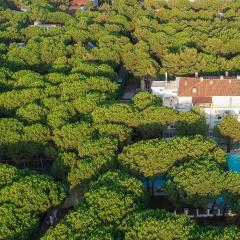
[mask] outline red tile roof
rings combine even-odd
[[[202,97],[223,96],[240,96],[240,79],[210,79],[192,78],[180,78],[179,81],[178,96],[183,96]]]
[[[70,1],[69,7],[67,11],[67,12],[71,14],[75,14],[80,8],[81,7],[87,6],[90,1],[91,0],[74,0]]]
[[[70,2],[70,6],[84,6],[88,4],[89,2],[89,0],[73,0],[71,1]]]

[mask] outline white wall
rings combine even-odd
[[[229,114],[231,115],[235,115],[240,122],[240,116],[238,116],[240,112],[240,104],[239,107],[233,108],[227,107],[229,108],[223,107],[216,107],[202,108],[202,109],[206,114],[206,122],[210,127],[212,130],[221,120],[222,119],[217,117],[221,116],[222,117]]]
[[[240,96],[235,96],[231,97],[232,99],[232,105],[237,107],[238,105],[240,108]]]
[[[177,97],[177,89],[167,89],[164,87],[158,87],[154,86],[153,88],[153,86],[151,87],[152,93],[153,95],[160,96],[164,96],[171,97],[169,96]]]
[[[164,96],[165,88],[166,87],[151,87],[152,94],[158,96]]]
[[[183,103],[192,104],[192,97],[178,97],[178,103]]]
[[[229,114],[235,116],[240,122],[240,96],[232,96],[234,97],[227,96],[215,96],[213,97],[212,98],[213,102],[211,107],[202,107],[202,109],[206,114],[206,122],[210,127],[210,129],[213,129],[221,120],[220,116],[221,117],[222,117]],[[178,105],[182,105],[183,106],[192,103],[192,98],[190,97],[178,97]]]
[[[177,97],[177,92],[178,94],[177,89],[176,90],[172,89],[173,90],[165,89],[165,96],[170,96]]]
[[[233,115],[240,121],[240,96],[213,96],[212,99],[212,106],[210,107],[203,107],[202,109],[206,114],[206,122],[210,127],[210,129],[213,129],[221,120],[222,119],[217,117],[221,116],[222,118],[223,116],[228,114]],[[162,96],[163,98],[163,102],[165,106],[176,108],[180,111],[187,111],[191,109],[192,105],[192,97],[177,97],[177,94],[175,89],[173,89],[169,90],[162,86],[161,87],[156,86],[152,87],[151,87],[153,95]]]
[[[179,81],[172,81],[168,82],[158,81],[152,81],[151,89],[153,94],[155,95],[165,97],[163,96],[170,97],[177,97],[179,84]]]
[[[238,107],[236,108],[240,107],[240,96],[215,96],[213,97],[212,98],[213,102],[213,106],[216,107],[233,107],[231,108]]]
[[[229,107],[231,104],[231,97],[227,96],[213,96],[212,99],[212,103],[214,107]]]

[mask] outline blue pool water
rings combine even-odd
[[[240,173],[240,153],[230,153],[232,154],[228,154],[227,157],[227,161],[229,170],[233,172]]]
[[[225,203],[225,199],[223,195],[221,195],[217,197],[215,201],[215,204],[219,206],[226,204]]]
[[[156,188],[162,188],[166,180],[165,176],[160,176],[156,177],[153,181],[155,189]],[[152,185],[152,180],[149,180],[149,183],[145,177],[143,177],[142,180],[143,184],[144,182],[144,187],[147,187],[148,183],[150,188]]]

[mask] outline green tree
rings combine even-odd
[[[158,139],[141,141],[129,146],[125,147],[122,152],[118,157],[120,164],[126,169],[137,175],[144,176],[148,178],[153,178],[160,175],[167,173],[176,163],[180,163],[184,161],[188,161],[192,159],[197,159],[200,157],[215,161],[223,165],[226,164],[226,157],[224,151],[220,149],[216,143],[212,140],[211,140],[198,135],[194,137],[178,137],[168,141]]]
[[[0,166],[0,173],[1,171],[0,180],[0,185],[1,189],[2,187],[12,183],[14,181],[20,177],[21,177],[21,174],[19,170],[18,172],[18,169],[12,166],[4,164],[1,163]]]
[[[226,178],[224,184],[225,190],[225,194],[226,202],[229,202],[233,204],[234,210],[238,213],[240,210],[240,204],[239,195],[238,184],[240,180],[239,174],[228,171],[227,173],[226,171]]]
[[[66,178],[71,188],[73,188],[81,184],[85,184],[84,185],[88,183],[93,179],[97,177],[105,171],[110,169],[115,166],[115,155],[110,153],[109,152],[107,156],[102,155],[90,157],[82,159],[75,158],[77,160],[76,164],[72,167],[68,173],[67,178]],[[57,172],[57,173],[59,177],[59,172]],[[61,171],[62,167],[62,165],[60,169]],[[66,157],[64,160],[66,161]]]
[[[51,208],[55,207],[61,203],[65,196],[64,188],[62,184],[53,181],[51,177],[38,174],[35,172],[28,170],[20,170],[12,166],[4,164],[0,164],[0,209],[1,213],[0,218],[1,223],[0,226],[0,239],[28,239],[32,233],[36,230],[39,225],[41,216]]]
[[[133,105],[138,109],[136,110],[140,110],[140,111],[146,108],[154,105],[159,106],[162,104],[162,99],[159,97],[154,96],[151,94],[147,92],[141,92],[137,94],[132,98]]]
[[[196,49],[192,48],[186,48],[178,54],[179,53],[171,53],[163,57],[163,66],[166,71],[175,76],[176,75],[180,75],[193,74],[196,72],[200,72],[203,68],[203,60],[199,54],[198,53]]]
[[[78,148],[79,144],[80,144],[90,138],[92,133],[93,133],[93,130],[88,123],[84,122],[77,122],[79,123],[72,124],[68,124],[64,126],[60,129],[56,129],[54,132],[54,136],[53,138],[55,143],[60,149],[64,149],[73,150]]]
[[[56,183],[49,177],[35,174],[35,175],[23,177],[17,181],[12,183],[12,184],[5,187],[0,190],[0,202],[1,204],[5,203],[12,204],[23,211],[28,212],[33,212],[37,214],[43,213],[47,211],[51,207],[57,206],[65,198],[65,193],[61,184]],[[18,194],[15,193],[18,192]]]
[[[47,110],[45,107],[39,104],[34,103],[30,103],[30,104],[24,106],[17,109],[16,114],[17,117],[24,121],[25,121],[30,124],[40,122],[40,123],[44,123],[45,121],[46,115],[48,111]]]
[[[1,223],[0,230],[0,239],[4,240],[5,239],[27,239],[30,235],[39,225],[39,218],[36,214],[29,212],[25,212],[20,208],[18,208],[12,204],[8,203],[2,203],[0,207],[1,214],[0,219]]]
[[[223,169],[220,168],[216,162],[205,160],[192,160],[192,161],[185,163],[180,166],[173,167],[168,174],[168,179],[165,184],[164,191],[168,194],[168,198],[177,205],[184,204],[188,204],[192,205],[196,207],[209,205],[209,203],[213,203],[217,196],[221,195],[225,189],[224,182],[226,177],[224,173]]]
[[[177,216],[162,210],[146,210],[135,214],[130,218],[129,225],[124,237],[125,240],[141,240],[146,239],[153,240],[157,239],[168,240],[172,240],[177,238],[179,239],[188,240],[192,239],[193,234],[196,227],[195,223],[187,217],[183,215]]]
[[[117,139],[106,137],[101,137],[98,139],[91,139],[83,141],[82,143],[78,145],[78,153],[80,157],[90,157],[98,155],[106,155],[106,156],[112,152],[116,152],[118,148],[118,143]]]
[[[139,124],[137,128],[143,138],[152,138],[161,137],[163,132],[171,125],[175,124],[177,120],[177,112],[173,109],[161,106],[159,106],[155,104],[155,105],[149,107],[145,109],[138,114],[139,116]]]
[[[131,143],[132,133],[133,133],[132,129],[126,126],[118,124],[114,124],[108,123],[110,124],[98,124],[94,126],[98,131],[100,136],[104,136],[117,138],[121,147],[123,145],[126,144]]]
[[[134,112],[131,106],[124,104],[113,104],[107,107],[102,107],[98,108],[92,113],[92,117],[94,122],[100,124],[105,123],[109,123],[124,124],[130,127],[135,127],[138,125],[139,121],[138,117]]]
[[[50,228],[46,235],[41,239],[46,240],[50,240],[59,239],[61,240],[75,238],[88,239],[95,240],[93,239],[114,240],[113,234],[114,230],[111,226],[102,225],[100,222],[88,208],[82,207],[78,207],[78,210],[70,213],[63,221],[54,228]]]
[[[206,123],[205,115],[203,113],[193,112],[195,111],[191,111],[189,112],[180,112],[178,116],[178,120],[176,124],[176,129],[178,134],[184,136],[189,136],[193,135],[200,134],[204,136],[206,135],[208,127]]]
[[[219,135],[225,139],[227,146],[227,152],[230,152],[232,146],[235,141],[239,141],[240,139],[240,124],[237,119],[231,116],[224,116],[220,123],[216,126],[216,130]]]
[[[139,180],[131,177],[127,174],[119,171],[109,171],[102,175],[95,181],[91,182],[89,189],[74,211],[69,214],[54,228],[50,228],[50,229],[43,239],[50,240],[58,238],[59,239],[73,238],[102,239],[115,239],[127,226],[127,219],[133,212],[133,211],[141,209],[146,204],[147,198],[144,192],[142,184]]]
[[[1,94],[0,99],[0,107],[6,112],[11,111],[30,103],[40,99],[42,96],[43,98],[43,93],[42,89],[34,88],[29,88],[31,89],[15,90],[9,91]]]
[[[203,227],[198,229],[198,231],[195,231],[195,233],[193,237],[194,240],[201,239],[199,240],[210,239],[217,240],[221,239],[225,240],[230,239],[236,240],[239,238],[240,234],[239,229],[235,226],[228,226],[224,228],[214,227]]]

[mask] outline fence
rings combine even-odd
[[[230,216],[234,216],[237,214],[233,212],[231,208],[227,209],[217,208],[212,210],[208,208],[201,211],[198,209],[195,210],[195,215],[194,212],[190,212],[188,208],[184,208],[183,212],[177,212],[177,210],[174,210],[174,213],[175,215],[184,214],[189,217],[192,218],[202,218],[217,217]]]

